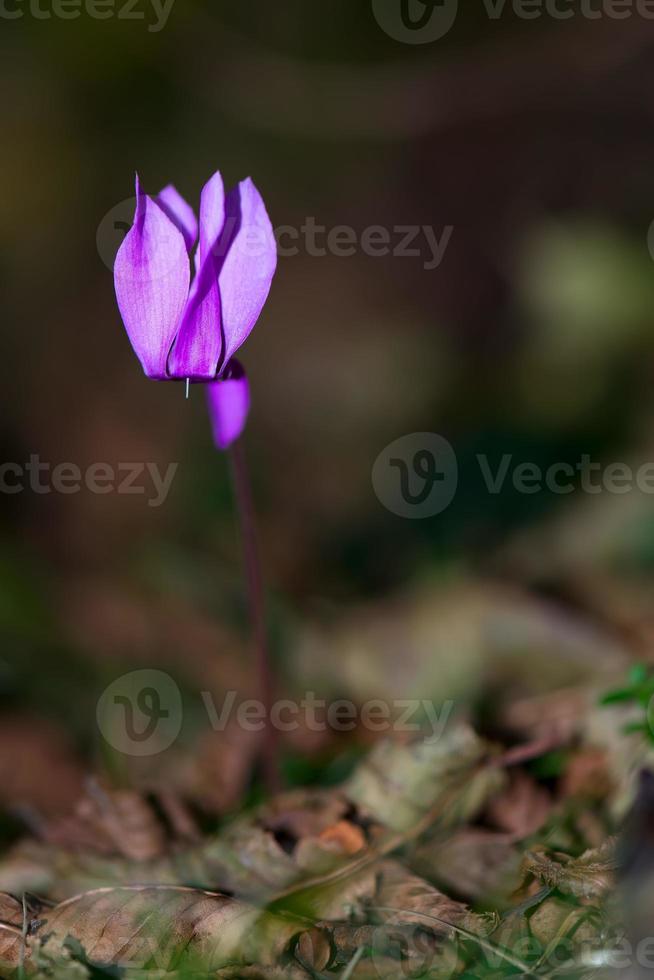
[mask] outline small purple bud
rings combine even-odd
[[[249,412],[250,404],[249,382],[242,366],[236,359],[231,359],[221,378],[207,385],[207,400],[214,441],[219,450],[226,450],[240,437],[245,427]]]

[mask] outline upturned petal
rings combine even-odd
[[[201,261],[211,253],[216,259],[221,260],[221,251],[219,245],[225,226],[225,208],[226,204],[224,186],[221,174],[218,170],[209,180],[204,187],[201,194],[199,230],[200,242]]]
[[[223,352],[221,300],[218,278],[218,260],[215,255],[216,243],[220,238],[225,220],[225,202],[223,185],[220,173],[216,173],[204,187],[201,196],[198,271],[192,287],[176,340],[168,361],[168,372],[171,377],[180,378],[188,377],[197,380],[211,380],[216,376]]]
[[[268,296],[277,261],[277,248],[272,226],[262,199],[253,182],[248,178],[231,191],[226,200],[225,226],[220,249],[224,256],[221,263],[219,278],[222,307],[222,325],[225,342],[222,363],[227,363],[239,347],[244,343],[256,322]]]
[[[114,278],[117,301],[129,338],[146,374],[151,377],[160,379],[166,377],[166,361],[187,300],[190,279],[189,259],[183,235],[157,204],[141,191],[137,176],[136,187],[137,204],[134,223],[124,240],[117,254],[114,267]]]
[[[249,383],[241,363],[234,359],[227,365],[222,378],[207,385],[208,406],[214,441],[218,449],[225,450],[240,437],[245,427],[249,411],[250,404]]]
[[[172,184],[168,184],[155,198],[155,201],[183,235],[186,243],[187,251],[191,251],[198,237],[198,223],[193,209],[186,201]]]

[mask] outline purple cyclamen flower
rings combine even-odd
[[[276,267],[277,253],[273,229],[260,194],[249,178],[225,195],[221,175],[217,171],[201,191],[199,224],[192,209],[171,184],[153,199],[142,192],[137,176],[136,187],[137,204],[134,222],[115,257],[114,276],[117,301],[131,343],[148,377],[158,380],[188,380],[207,382],[210,414],[217,446],[224,449],[240,435],[248,415],[249,395],[246,374],[233,356],[253,329],[267,298]]]

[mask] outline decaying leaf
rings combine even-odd
[[[115,792],[96,786],[71,817],[46,824],[44,839],[22,841],[0,864],[0,898],[0,978],[10,977],[22,962],[27,980],[95,980],[106,975],[136,980],[224,977],[233,980],[304,980],[325,976],[395,980],[404,975],[450,979],[482,967],[528,974],[536,961],[518,950],[519,943],[536,943],[541,957],[572,937],[576,942],[597,931],[601,902],[611,885],[616,862],[613,840],[573,858],[589,841],[603,839],[601,817],[591,829],[561,794],[562,779],[539,784],[535,762],[495,748],[461,723],[448,728],[437,741],[379,742],[340,789],[298,790],[277,795],[202,838],[183,820],[177,836],[157,818],[154,809],[135,792]],[[60,904],[27,903],[15,897],[33,891]],[[491,911],[486,916],[469,910],[468,899]]]
[[[450,934],[446,924],[470,926],[476,924],[476,920],[466,905],[450,898],[423,879],[409,872],[398,862],[389,860],[382,863],[378,871],[378,883],[374,899],[378,921],[385,922],[391,920],[424,927],[428,925],[432,932],[439,934]],[[393,913],[387,910],[393,908]]]
[[[44,817],[66,812],[83,790],[84,771],[64,733],[59,727],[40,718],[4,713],[0,721],[0,803],[5,807],[37,814],[39,820]],[[58,778],[52,779],[52,773],[56,773]]]
[[[89,786],[87,794],[78,804],[76,815],[79,824],[84,824],[96,837],[95,848],[105,853],[114,853],[133,861],[146,862],[162,856],[166,849],[166,840],[162,825],[153,810],[140,793],[127,790],[108,790],[93,781]],[[70,838],[61,841],[79,851],[79,839]],[[75,832],[78,828],[73,824],[71,831]]]
[[[550,946],[554,947],[563,940],[574,941],[576,945],[591,941],[598,933],[591,921],[589,909],[572,905],[564,900],[552,897],[545,900],[535,909],[529,917],[529,924],[531,932],[544,948]]]
[[[121,858],[87,852],[79,852],[27,839],[18,843],[0,863],[0,890],[14,894],[28,892],[45,896],[57,902],[94,888],[122,884],[180,884],[180,879],[172,862],[168,858],[159,862],[143,863],[130,862]]]
[[[22,927],[24,916],[24,911],[23,904],[11,895],[5,894],[0,894],[0,922],[7,925]]]
[[[562,779],[561,792],[563,797],[577,797],[590,800],[599,800],[607,798],[613,788],[613,782],[610,776],[608,753],[604,750],[593,747],[587,747],[575,753],[568,762]]]
[[[153,970],[159,975],[181,971],[204,973],[238,965],[278,966],[286,959],[292,964],[297,944],[304,934],[316,936],[303,945],[304,956],[309,949],[315,954],[310,965],[313,970],[322,970],[331,958],[331,942],[308,924],[289,916],[274,915],[219,894],[178,887],[132,887],[94,890],[66,901],[30,921],[24,960],[33,967],[42,949],[54,960],[64,961],[70,957],[71,942],[80,945],[89,964],[119,967],[126,970]],[[3,958],[7,971],[18,966],[22,946],[14,932],[10,941],[3,945]]]
[[[509,785],[490,801],[486,809],[486,816],[492,825],[505,832],[514,840],[521,840],[532,835],[540,829],[549,817],[552,807],[552,800],[548,791],[537,784],[535,780],[526,773],[519,770],[513,770],[509,777]]]
[[[0,889],[17,894],[27,890],[60,900],[93,888],[119,885],[178,884],[225,891],[260,905],[287,888],[344,866],[367,849],[369,841],[363,827],[378,824],[380,829],[411,830],[430,809],[442,805],[439,821],[452,826],[472,818],[506,780],[501,768],[482,765],[488,746],[467,727],[456,727],[437,742],[420,742],[405,746],[383,743],[360,765],[342,791],[298,792],[277,797],[254,812],[230,823],[220,832],[191,847],[187,846],[140,861],[126,860],[117,840],[112,855],[30,842],[22,843],[0,863]],[[161,839],[152,833],[148,809],[134,807],[131,796],[128,803],[137,817],[130,843],[131,851],[149,855],[160,849]],[[105,844],[111,833],[120,837],[113,803],[102,827]]]
[[[520,878],[521,853],[516,845],[503,834],[477,827],[465,827],[449,835],[424,842],[410,858],[411,866],[439,884],[443,888],[469,900],[478,900],[483,896],[504,904],[503,899],[517,888]]]
[[[7,964],[10,970],[18,967],[25,949],[25,940],[22,929],[19,925],[9,925],[4,923],[0,923],[0,971],[2,971],[3,965]]]
[[[340,853],[352,855],[357,853],[366,846],[366,838],[360,827],[346,820],[341,820],[321,833],[319,839],[324,846],[332,847]]]
[[[455,822],[470,819],[480,808],[491,793],[498,790],[504,781],[500,770],[480,769],[479,765],[488,751],[488,746],[468,727],[461,725],[448,730],[438,741],[423,740],[407,746],[387,741],[378,744],[346,784],[345,793],[359,808],[382,824],[398,831],[405,831],[417,824],[421,817],[452,789],[459,789],[451,817]]]
[[[543,852],[532,851],[526,854],[524,869],[542,883],[580,899],[595,900],[602,898],[613,885],[617,861],[615,850],[615,841],[609,839],[599,848],[586,851],[578,858],[574,859],[562,854],[549,855]]]
[[[155,779],[150,775],[148,783],[159,791],[170,788],[199,804],[206,811],[219,814],[228,813],[237,807],[246,789],[256,758],[259,742],[258,733],[246,731],[234,721],[230,721],[223,731],[208,730],[200,736],[193,752],[176,752],[172,760],[166,760],[166,768]],[[172,765],[173,771],[172,780],[170,770]]]
[[[257,821],[267,832],[271,833],[286,853],[292,855],[298,870],[297,878],[302,874],[313,875],[327,872],[366,848],[368,841],[361,827],[352,821],[352,805],[340,792],[297,791],[276,797],[258,811]]]
[[[225,828],[221,833],[207,838],[197,845],[183,847],[151,860],[128,860],[119,854],[95,853],[28,840],[21,842],[0,863],[0,889],[16,894],[29,891],[59,900],[96,888],[119,885],[190,885],[229,892],[244,898],[262,900],[298,880],[308,873],[284,847],[285,839],[263,826],[255,816],[236,821]],[[326,845],[322,850],[334,859],[334,848]]]

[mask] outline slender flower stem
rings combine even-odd
[[[280,788],[280,779],[277,748],[277,733],[271,722],[271,712],[273,701],[273,675],[267,636],[265,617],[265,602],[255,522],[254,508],[248,469],[242,441],[238,439],[229,450],[234,494],[238,511],[247,584],[248,598],[255,651],[256,672],[258,680],[260,697],[265,709],[266,725],[262,732],[262,761],[264,778],[268,791],[275,792]]]

